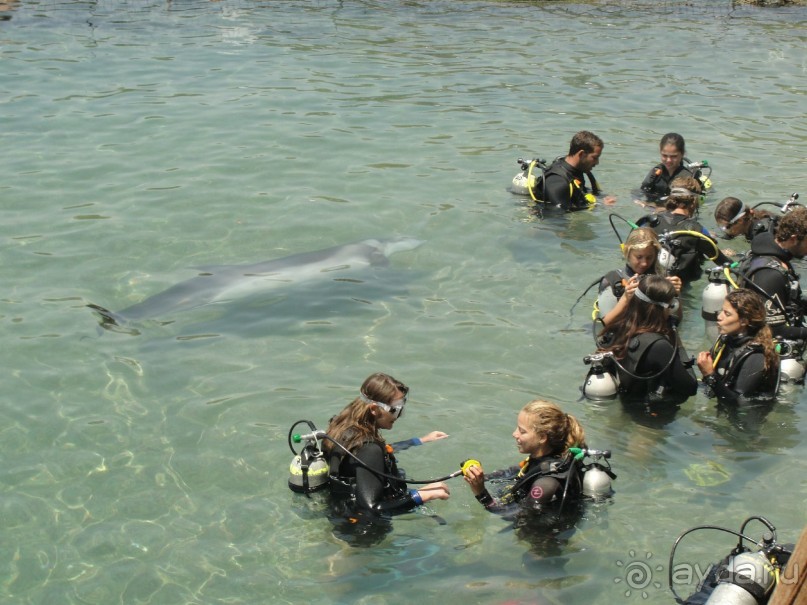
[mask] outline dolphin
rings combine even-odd
[[[199,274],[118,312],[114,312],[95,304],[87,305],[101,316],[101,326],[111,328],[131,322],[164,316],[179,311],[184,311],[211,304],[224,303],[274,289],[318,279],[340,279],[334,274],[372,266],[383,266],[389,264],[389,256],[395,253],[414,249],[420,246],[423,242],[410,236],[383,240],[370,239],[317,251],[296,254],[283,258],[248,264],[195,267]]]

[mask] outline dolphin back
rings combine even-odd
[[[333,272],[372,266],[382,266],[388,264],[388,257],[395,253],[412,250],[422,245],[423,241],[410,237],[399,237],[379,240],[371,239],[318,251],[295,254],[288,257],[250,264],[211,266],[200,268],[200,273],[144,300],[117,312],[93,304],[87,305],[99,315],[101,326],[107,329],[121,328],[128,322],[152,318],[213,303],[223,302],[310,280],[323,279],[333,279]]]
[[[412,237],[404,236],[385,240],[367,240],[367,243],[375,242],[379,249],[383,254],[384,256],[388,257],[396,253],[408,251],[416,249],[424,243],[423,241]]]

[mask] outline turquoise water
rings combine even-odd
[[[0,236],[5,294],[0,301],[4,386],[0,411],[0,599],[4,602],[102,604],[406,603],[427,599],[452,603],[671,603],[665,582],[669,551],[675,536],[694,524],[711,523],[736,528],[750,514],[765,514],[791,542],[806,524],[804,389],[790,389],[767,415],[731,417],[699,394],[671,418],[634,417],[618,405],[581,402],[582,357],[592,351],[588,297],[570,313],[571,304],[596,277],[619,264],[617,243],[605,209],[537,222],[522,200],[505,191],[521,157],[562,155],[574,131],[590,128],[607,142],[597,177],[620,201],[613,210],[633,220],[642,214],[629,195],[657,159],[657,140],[668,130],[685,134],[691,158],[714,165],[715,198],[733,194],[748,202],[781,201],[804,186],[807,11],[732,8],[728,2],[267,2],[182,0],[171,2],[6,2],[0,27]],[[470,456],[495,469],[518,459],[510,434],[519,408],[535,396],[557,400],[585,426],[590,446],[614,450],[615,495],[609,502],[590,506],[572,534],[534,548],[481,508],[457,479],[450,500],[430,506],[447,524],[421,514],[397,518],[392,533],[374,549],[351,549],[333,537],[319,497],[308,500],[288,491],[288,427],[303,417],[323,427],[373,371],[387,371],[412,386],[410,405],[390,440],[444,429],[451,438],[401,453],[402,465],[418,479],[446,474]],[[401,235],[422,239],[422,247],[391,256],[390,266],[326,274],[325,278],[142,322],[135,333],[102,331],[87,304],[123,309],[198,273],[197,266],[256,262],[366,239]],[[725,555],[733,540],[712,534],[684,544],[676,562],[702,565]],[[691,354],[706,347],[697,286],[687,297],[683,337]],[[628,576],[631,569],[650,570],[645,579]]]

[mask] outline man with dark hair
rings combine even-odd
[[[557,158],[537,181],[533,191],[535,199],[544,207],[552,207],[568,212],[590,208],[596,201],[596,195],[602,192],[590,171],[598,164],[604,145],[602,139],[589,131],[580,131],[574,135],[570,143],[568,155],[564,158]],[[602,201],[607,204],[615,203],[615,198],[608,196]],[[587,176],[590,189],[584,184]]]
[[[753,239],[750,256],[740,266],[743,284],[764,297],[767,314],[767,322],[775,336],[793,340],[807,340],[807,329],[804,325],[804,308],[798,276],[790,263],[795,258],[799,259],[807,256],[807,208],[799,207],[790,211],[778,221],[774,232],[764,232]]]

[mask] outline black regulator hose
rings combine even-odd
[[[620,215],[616,213],[609,213],[609,222],[620,243],[620,248],[623,243],[623,241],[613,221],[615,217],[620,219],[626,223],[631,229],[631,231],[639,227],[638,225],[626,219]]]
[[[339,448],[361,466],[372,473],[381,478],[397,481],[402,481],[408,484],[427,484],[445,481],[463,474],[462,468],[442,477],[425,480],[418,480],[402,477],[390,475],[376,470],[370,467],[353,453],[340,443],[321,430],[317,430],[312,422],[307,420],[300,420],[293,424],[289,433],[289,446],[294,454],[298,455],[292,445],[292,441],[296,443],[306,440],[326,439]],[[312,429],[312,433],[306,435],[292,434],[295,427],[305,422]],[[464,462],[460,465],[463,466]]]

